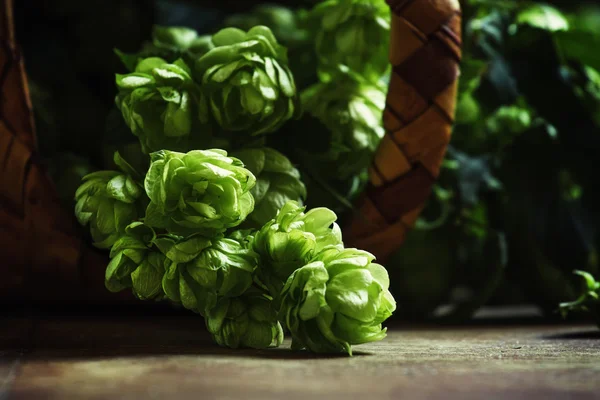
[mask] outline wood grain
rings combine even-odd
[[[457,85],[461,55],[461,15],[458,0],[386,0],[392,11],[390,58],[393,68],[383,116],[383,124],[387,134],[380,144],[369,171],[369,186],[355,204],[357,212],[344,231],[346,245],[362,248],[375,254],[380,262],[384,263],[389,256],[399,248],[429,196],[431,188],[437,177],[449,142],[455,110]]]
[[[388,337],[381,342],[356,347],[356,357],[315,356],[305,352],[291,352],[287,340],[280,349],[260,350],[230,350],[217,347],[211,343],[200,318],[183,316],[54,316],[46,315],[37,319],[29,346],[20,360],[17,352],[4,345],[6,357],[0,364],[0,373],[8,373],[17,358],[20,362],[8,392],[10,399],[206,399],[371,399],[545,399],[597,399],[600,388],[600,331],[592,325],[559,325],[439,327],[392,327]]]

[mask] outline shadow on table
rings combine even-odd
[[[593,330],[588,330],[577,332],[572,332],[556,334],[543,336],[543,339],[558,340],[600,340],[600,330],[597,329]]]
[[[26,315],[3,319],[5,329],[0,329],[0,353],[23,353],[28,360],[79,359],[114,357],[135,357],[169,355],[187,355],[276,359],[327,359],[348,357],[343,354],[330,354],[318,355],[305,351],[291,351],[289,339],[281,347],[261,350],[249,349],[230,349],[220,347],[213,342],[202,318],[188,315],[100,315],[64,314],[59,316],[53,315]],[[370,353],[356,351],[352,354],[359,357],[369,356]]]

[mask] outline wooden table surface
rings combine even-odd
[[[49,314],[4,317],[0,331],[0,399],[302,399],[487,399],[600,399],[600,332],[594,325],[502,324],[478,324],[460,327],[420,327],[392,326],[388,337],[382,342],[355,347],[356,356],[316,356],[303,352],[290,352],[288,340],[281,348],[258,351],[221,349],[212,344],[199,317],[176,314],[145,315],[127,314],[118,316],[102,313],[97,315]]]

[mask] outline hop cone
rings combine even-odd
[[[125,121],[133,133],[139,138],[143,152],[148,153],[164,149],[173,150],[186,150],[192,147],[202,147],[210,138],[207,128],[200,123],[200,96],[199,89],[190,76],[190,71],[187,65],[180,59],[171,64],[160,58],[152,57],[143,60],[137,66],[134,72],[124,75],[117,74],[116,81],[119,91],[116,100],[116,104],[122,114]]]
[[[112,247],[110,254],[111,259],[105,274],[105,285],[109,291],[116,292],[131,287],[135,295],[140,299],[153,299],[162,295],[162,280],[164,273],[165,255],[151,248],[151,244],[155,236],[153,230],[140,222],[134,222],[126,228],[125,233]]]
[[[207,310],[212,310],[220,299],[240,296],[252,285],[252,275],[258,264],[258,255],[238,241],[230,238],[218,238],[210,240],[198,235],[187,238],[183,238],[170,235],[155,240],[155,244],[167,258],[162,285],[166,298],[181,304],[186,308],[204,315]]]
[[[238,298],[222,299],[206,316],[206,324],[216,343],[222,346],[233,348],[246,347],[262,349],[272,346],[279,346],[283,340],[283,330],[277,319],[277,314],[272,305],[272,300],[264,295],[256,294],[246,294]]]
[[[354,74],[349,73],[338,75],[329,83],[320,83],[306,89],[302,94],[302,103],[307,113],[308,123],[319,122],[312,130],[310,126],[303,127],[308,137],[302,149],[304,164],[311,163],[320,165],[319,171],[325,176],[340,180],[351,178],[367,168],[384,134],[382,123],[382,115],[385,104],[385,93],[377,86],[370,84]]]
[[[299,102],[293,77],[287,65],[287,57],[285,48],[279,45],[269,28],[262,26],[256,26],[247,32],[234,28],[227,28],[220,31],[212,37],[213,48],[196,61],[194,70],[198,81],[202,81],[202,90],[207,97],[208,107],[211,114],[224,131],[244,131],[251,135],[258,135],[275,131],[289,119],[299,114]]]
[[[292,164],[286,156],[270,147],[244,149],[231,154],[241,160],[247,169],[251,171],[256,177],[256,185],[250,190],[255,200],[254,210],[248,217],[247,224],[256,227],[261,227],[276,216],[277,212],[282,208],[287,201],[292,200],[296,201],[300,204],[306,197],[306,188],[300,178],[300,173]]]
[[[386,328],[382,328],[382,323],[392,314],[396,307],[395,301],[389,291],[389,280],[387,271],[381,265],[372,263],[374,257],[369,253],[355,249],[342,249],[338,247],[329,247],[313,258],[312,262],[296,270],[286,283],[281,294],[281,306],[278,319],[292,334],[292,348],[298,349],[307,348],[314,352],[346,352],[351,355],[351,345],[359,344],[381,340],[386,336]]]
[[[340,227],[335,223],[337,216],[332,211],[325,208],[316,208],[304,213],[305,208],[300,206],[295,201],[288,201],[281,209],[277,216],[261,228],[254,236],[253,250],[261,256],[261,268],[258,272],[258,276],[262,283],[266,286],[273,297],[277,297],[281,289],[288,278],[296,269],[305,265],[323,248],[330,245],[341,245],[342,241]]]
[[[85,176],[82,183],[75,193],[75,215],[81,225],[89,225],[92,238],[95,246],[104,249],[110,248],[125,232],[125,228],[141,216],[144,202],[144,194],[141,186],[136,180],[138,174],[115,152],[115,162],[123,171],[98,171]]]
[[[319,4],[312,10],[310,18],[316,26],[316,51],[323,71],[335,71],[339,65],[344,65],[372,82],[378,82],[385,74],[389,66],[388,56],[390,33],[390,9],[384,0],[328,0]]]
[[[241,223],[254,208],[254,200],[250,192],[256,180],[253,174],[244,167],[240,160],[228,156],[224,150],[197,150],[186,153],[167,151],[161,151],[151,154],[151,165],[145,180],[145,189],[151,201],[146,211],[145,223],[156,228],[166,228],[170,233],[184,235],[198,233],[213,236]]]

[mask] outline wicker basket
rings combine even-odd
[[[461,51],[461,18],[458,0],[387,0],[392,10],[392,24],[390,58],[393,68],[384,116],[385,136],[370,168],[370,185],[356,205],[359,212],[344,230],[346,244],[372,251],[382,262],[401,245],[407,232],[417,219],[437,176],[449,141],[454,112]],[[0,198],[0,239],[2,279],[0,283],[0,296],[4,302],[84,302],[101,304],[135,302],[129,292],[114,294],[104,289],[104,273],[108,258],[83,241],[81,233],[74,221],[72,210],[61,208],[56,191],[37,152],[35,130],[24,65],[15,41],[11,0],[5,0],[0,6]]]

